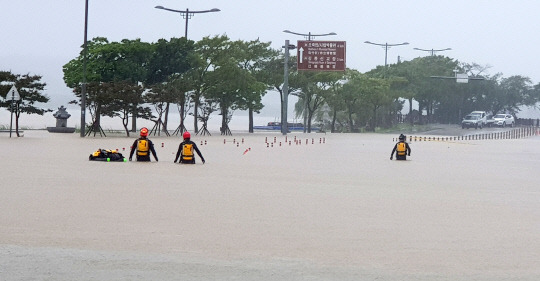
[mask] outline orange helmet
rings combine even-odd
[[[145,137],[148,136],[148,129],[145,127],[143,127],[140,131],[140,135],[141,137]]]
[[[183,138],[186,139],[190,139],[190,133],[187,131],[183,133]]]

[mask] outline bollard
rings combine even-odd
[[[226,140],[225,138],[223,143],[226,144]]]
[[[291,146],[292,141],[289,140],[289,146]]]
[[[244,142],[244,138],[242,138],[242,145]]]
[[[204,144],[207,145],[207,140],[206,141],[205,139]]]

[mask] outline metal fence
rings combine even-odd
[[[525,138],[533,136],[540,135],[540,128],[533,126],[529,126],[525,127],[521,127],[502,132],[496,132],[475,134],[459,136],[430,137],[422,136],[409,136],[408,140],[412,142],[417,141],[445,141],[468,140],[486,140],[509,139],[518,139]]]

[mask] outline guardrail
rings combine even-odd
[[[515,128],[507,131],[501,132],[482,133],[478,134],[474,134],[459,136],[432,137],[420,136],[411,136],[407,137],[408,141],[412,142],[417,141],[446,141],[469,140],[486,140],[509,139],[519,139],[534,136],[540,135],[540,128],[536,127],[522,127],[518,128]],[[397,141],[397,138],[394,140]]]

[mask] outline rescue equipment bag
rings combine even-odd
[[[183,159],[188,161],[193,160],[193,144],[184,144],[182,151],[182,155]]]
[[[397,155],[404,156],[406,153],[406,143],[404,142],[399,142],[397,145]]]
[[[149,151],[149,141],[146,139],[139,139],[138,144],[137,151],[137,155],[140,156],[147,156]]]
[[[124,156],[116,150],[112,150],[98,149],[98,150],[89,155],[89,160],[94,161],[124,161]]]

